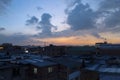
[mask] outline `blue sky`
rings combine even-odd
[[[120,21],[118,18],[120,15],[120,1],[118,0],[67,0],[0,0],[0,28],[0,39],[1,43],[5,42],[9,42],[15,44],[24,45],[22,44],[31,45],[41,45],[45,42],[61,45],[92,45],[96,42],[101,42],[105,40],[106,38],[109,42],[114,43],[119,43],[119,39]],[[70,41],[72,41],[77,41],[74,43]],[[87,42],[85,41],[90,40]]]
[[[1,26],[5,26],[4,27],[8,29],[6,30],[10,30],[10,32],[8,31],[7,33],[16,33],[20,32],[24,33],[28,33],[27,30],[28,29],[29,31],[28,26],[24,25],[26,24],[25,21],[29,18],[34,15],[35,16],[39,18],[40,20],[41,15],[44,13],[50,13],[52,15],[52,19],[51,22],[56,25],[61,27],[59,29],[59,30],[64,29],[62,22],[64,22],[66,18],[67,15],[66,15],[64,11],[66,8],[68,4],[66,3],[69,1],[61,0],[57,0],[59,1],[53,0],[46,0],[48,1],[44,0],[12,0],[12,2],[11,3],[7,9],[7,11],[5,11],[5,14],[1,16],[0,16],[2,20],[0,23],[1,23]],[[95,9],[96,6],[98,6],[93,4],[97,1],[91,0],[88,1],[86,0],[81,1],[84,3],[88,3],[87,2],[91,4],[89,5],[93,6],[91,7]],[[22,32],[24,31],[25,28],[26,30],[26,32]],[[39,8],[41,9],[38,9]]]
[[[43,13],[49,13],[53,16],[52,23],[57,25],[61,24],[61,23],[64,19],[65,15],[64,11],[65,7],[65,1],[61,0],[56,1],[56,0],[47,1],[45,0],[13,0],[9,6],[7,11],[4,12],[7,14],[0,16],[2,20],[2,22],[0,22],[2,27],[3,25],[6,29],[7,27],[7,30],[10,30],[10,33],[16,33],[18,32],[27,33],[22,31],[24,30],[25,28],[27,32],[28,26],[24,25],[26,24],[25,21],[29,18],[34,15],[35,16],[39,18],[40,18]],[[39,11],[38,8],[41,8]],[[56,8],[57,6],[57,10]]]

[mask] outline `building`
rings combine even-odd
[[[69,55],[90,55],[94,54],[96,49],[95,48],[94,46],[71,46],[67,47],[67,49],[66,53]]]
[[[120,56],[114,57],[113,55],[112,57],[107,55],[108,56],[98,56],[94,58],[96,58],[94,63],[92,64],[90,64],[86,65],[86,70],[90,70],[93,71],[98,72],[99,76],[99,80],[120,80]]]
[[[8,61],[7,62],[5,61],[0,61],[0,80],[26,80],[26,79],[25,75],[26,77],[25,72],[27,67],[22,65],[17,64],[13,64]]]
[[[6,55],[19,54],[23,54],[24,52],[24,48],[23,50],[22,46],[13,45],[10,43],[4,43],[0,45],[0,52],[4,53]]]
[[[82,75],[82,72],[83,74],[85,70],[83,70],[84,67],[81,61],[73,59],[72,57],[68,56],[61,56],[63,57],[59,57],[50,59],[50,61],[51,61],[55,62],[59,64],[58,67],[58,75],[59,75],[58,79],[63,80],[86,80],[88,79],[84,79],[81,75]],[[83,75],[86,76],[86,74]],[[95,80],[97,79],[92,79]]]
[[[27,73],[27,77],[28,75],[27,80],[57,80],[58,79],[57,72],[57,64],[55,63],[43,60],[44,61],[40,60],[29,60],[29,67]]]
[[[120,57],[120,44],[111,44],[106,42],[104,43],[96,43],[95,45],[97,53],[97,54],[104,55],[109,55],[113,56],[114,55],[118,56],[119,55]]]
[[[51,44],[51,45],[44,47],[43,48],[43,54],[49,56],[53,57],[57,56],[61,56],[66,54],[66,48],[67,50],[66,46],[55,46]]]
[[[27,54],[14,54],[6,55],[0,54],[0,80],[120,80],[120,76],[119,78],[120,72],[120,56],[113,55],[115,56],[108,55],[104,54],[106,55],[86,54],[78,55],[65,55],[60,53],[62,53],[61,50],[66,51],[64,47],[63,48],[56,46],[50,45],[52,46],[47,46],[43,48],[43,52],[45,49],[46,53],[42,53],[47,55],[36,54],[32,53],[32,54],[28,52]],[[119,47],[117,45],[113,46],[109,46],[112,44],[100,44],[99,46],[97,43],[96,47],[99,51],[99,47],[101,49],[103,49],[104,47],[103,45],[105,45],[105,47],[109,48],[113,47],[118,49]],[[32,49],[31,52],[33,52],[40,49],[34,48],[36,49]],[[102,48],[100,47],[102,46]],[[102,54],[102,52],[100,53]],[[52,55],[53,53],[53,57]],[[54,53],[55,52],[57,53]],[[50,56],[47,56],[48,55]]]
[[[39,46],[29,46],[31,47],[26,47],[25,50],[29,52],[27,52],[25,53],[37,54],[43,55],[43,48]]]
[[[27,55],[30,57],[28,59],[24,59],[19,61],[19,63],[27,66],[28,67],[26,71],[26,80],[57,80],[58,79],[57,72],[58,72],[57,69],[58,71],[57,67],[57,63],[51,62],[47,60],[44,60],[48,57],[45,57],[37,55]]]

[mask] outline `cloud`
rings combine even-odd
[[[5,29],[6,28],[0,27],[0,31],[4,31]]]
[[[7,9],[12,0],[0,0],[0,15],[3,11],[4,12],[5,9]]]
[[[114,10],[116,8],[120,8],[120,0],[103,0],[100,5],[100,9],[103,10],[112,10],[113,9]]]
[[[34,25],[38,23],[39,19],[37,17],[33,16],[29,19],[27,20],[26,21],[26,25]]]
[[[39,6],[37,7],[36,7],[38,11],[42,10],[43,8]]]
[[[39,29],[43,31],[39,33],[40,38],[41,37],[44,37],[51,36],[53,32],[52,33],[52,28],[56,29],[57,27],[52,24],[50,19],[53,17],[48,13],[44,13],[41,17],[41,22],[40,20],[38,27],[37,25],[37,29]]]
[[[81,0],[69,0],[70,2],[68,3],[70,3],[65,10],[65,12],[67,16],[67,20],[62,23],[70,25],[70,29],[59,32],[54,32],[50,29],[57,27],[51,23],[51,20],[52,16],[48,13],[44,13],[41,17],[41,19],[35,22],[37,24],[36,28],[41,31],[42,32],[40,32],[33,37],[42,38],[46,38],[50,37],[53,38],[58,37],[62,37],[79,36],[91,35],[93,36],[100,39],[104,39],[106,38],[102,37],[101,33],[110,32],[114,32],[118,31],[119,33],[120,25],[120,1],[118,0],[102,0],[98,8],[97,6],[97,10],[93,10],[89,5],[91,4],[87,3],[82,3]]]
[[[2,44],[3,43],[7,43],[20,44],[24,44],[26,40],[30,40],[28,38],[28,36],[20,34],[7,35],[1,34],[0,35],[0,43]]]
[[[53,32],[52,29],[57,30],[57,26],[54,26],[51,22],[51,20],[52,16],[48,13],[43,13],[41,17],[41,19],[36,18],[38,17],[32,16],[30,19],[26,20],[26,25],[28,26],[32,25],[36,27],[35,28],[38,30],[36,31],[41,31],[36,35],[35,36],[42,37],[46,37],[50,36],[48,37],[52,36]]]
[[[21,46],[26,45],[42,45],[45,43],[43,41],[39,41],[35,40],[36,38],[36,37],[32,35],[28,35],[21,33],[15,33],[10,35],[0,34],[0,44],[5,43],[11,43],[15,45],[23,45]]]
[[[89,4],[85,4],[81,3],[81,0],[74,0],[76,1],[72,2],[71,6],[70,4],[69,7],[65,10],[68,12],[66,12],[68,16],[67,18],[67,22],[71,27],[71,29],[76,31],[77,30],[83,30],[90,29],[95,27],[94,24],[95,26],[96,13],[97,12],[95,12],[90,8]]]
[[[42,30],[42,34],[47,35],[51,35],[51,29],[53,26],[50,21],[50,20],[52,17],[50,14],[46,13],[44,13],[41,17],[41,21],[39,23]],[[41,33],[40,32],[40,34],[41,34]]]
[[[99,32],[91,32],[90,34],[95,37],[99,39],[105,40],[105,38],[100,35]]]
[[[120,10],[116,11],[110,14],[110,16],[106,17],[105,22],[106,27],[111,27],[109,28],[113,27],[111,28],[115,27],[120,26]]]
[[[120,17],[119,19],[120,15],[120,0],[106,0],[102,1],[99,9],[97,10],[100,11],[101,11],[100,17],[104,17],[104,20],[102,24],[105,24],[105,27],[108,28],[114,28],[119,26],[120,28]]]
[[[95,37],[101,39],[105,39],[99,34],[106,32],[114,32],[114,34],[117,30],[117,33],[120,32],[119,30],[120,28],[120,0],[101,0],[100,4],[98,5],[99,7],[95,11],[90,8],[92,7],[90,7],[88,2],[88,4],[84,4],[80,1],[82,0],[68,0],[70,1],[66,10],[65,9],[65,13],[69,16],[67,16],[67,25],[68,23],[71,27],[71,30],[73,30],[75,34],[76,31],[81,32],[83,33],[81,34],[77,34],[79,35],[83,35],[83,34],[85,35],[89,34]]]

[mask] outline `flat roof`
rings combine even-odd
[[[63,65],[67,67],[72,68],[79,66],[80,66],[81,63],[77,61],[70,59],[66,57],[60,57],[58,58],[52,58],[51,60],[59,64]]]
[[[30,64],[35,66],[42,67],[55,65],[58,63],[51,62],[46,60],[40,59],[25,59],[27,60],[22,60],[21,63],[26,64]]]

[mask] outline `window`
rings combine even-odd
[[[13,77],[21,76],[20,75],[20,69],[18,68],[14,68],[13,71]]]
[[[48,67],[48,73],[52,72],[53,70],[53,68],[52,67]]]
[[[38,69],[36,68],[34,68],[34,74],[37,74],[38,73]]]
[[[4,48],[5,47],[1,47],[0,45],[0,50],[3,50]]]

